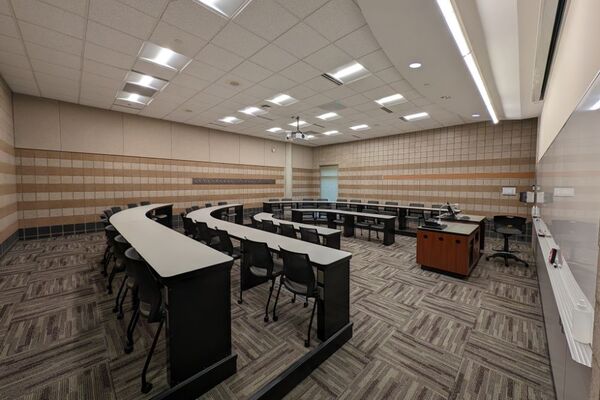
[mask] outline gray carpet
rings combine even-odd
[[[351,264],[351,318],[354,323],[354,337],[288,395],[289,399],[554,399],[535,267],[504,267],[500,261],[486,262],[483,258],[468,280],[460,280],[421,270],[415,263],[415,239],[397,236],[395,245],[388,247],[361,239],[343,239],[341,247],[353,253]],[[104,245],[103,234],[90,234],[18,243],[0,262],[0,399],[134,399],[149,398],[166,388],[164,340],[159,342],[148,378],[155,384],[152,393],[143,397],[139,391],[139,373],[156,326],[140,323],[136,332],[135,351],[130,355],[123,354],[124,332],[130,313],[120,322],[112,312],[114,297],[105,294],[105,278],[100,275],[98,264]],[[266,323],[262,320],[267,293],[266,284],[244,293],[245,302],[240,306],[232,299],[232,336],[234,349],[238,355],[238,373],[203,396],[212,399],[244,399],[275,376],[307,350],[302,346],[311,309],[302,308],[302,302],[290,303],[290,296],[282,291],[279,321]],[[232,275],[232,291],[237,297],[239,277],[236,265]],[[318,344],[315,329],[313,346]]]

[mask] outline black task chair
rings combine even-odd
[[[505,266],[508,266],[508,258],[524,264],[527,268],[529,264],[514,254],[518,251],[510,250],[509,245],[509,237],[516,235],[521,235],[525,232],[526,226],[526,218],[514,216],[508,216],[504,215],[502,216],[494,216],[494,225],[493,230],[498,233],[503,235],[504,241],[504,245],[502,249],[494,249],[495,253],[486,257],[486,261],[492,258],[500,257],[504,259]]]
[[[338,209],[346,211],[350,211],[350,207],[346,204],[338,204],[341,203],[346,203],[349,201],[346,199],[337,199],[335,208]]]
[[[241,256],[241,249],[238,247],[234,247],[230,237],[227,231],[216,228],[214,230],[218,238],[218,243],[216,249],[230,256],[235,260],[239,259]]]
[[[289,211],[289,214],[291,214],[291,210],[293,206],[291,202],[292,202],[292,198],[282,198],[281,201],[283,202],[282,205],[281,210],[282,208],[282,218],[285,217],[286,211]]]
[[[349,204],[349,210],[352,211],[357,212],[359,207],[358,205],[354,204]],[[352,199],[348,202],[351,203],[361,203],[363,202],[359,199]]]
[[[149,201],[143,201],[139,203],[141,204],[139,205],[144,206],[149,205],[152,203]]]
[[[132,294],[132,313],[126,333],[127,341],[123,351],[127,354],[132,352],[134,347],[133,334],[137,320],[139,309],[138,311],[139,303],[139,287],[138,283],[140,278],[141,269],[147,268],[146,263],[135,249],[131,246],[125,253],[126,272],[128,276],[134,283],[131,294]]]
[[[190,214],[188,213],[192,212],[192,209],[193,208],[189,207],[185,209],[185,214]]]
[[[297,236],[295,228],[293,224],[285,223],[280,223],[279,225],[280,235],[292,238],[297,239]]]
[[[387,214],[385,215],[398,215],[398,209],[395,207],[384,207],[383,211]],[[394,201],[386,201],[385,204],[387,206],[398,206],[399,204],[398,202]]]
[[[111,209],[114,215],[115,214],[121,211],[122,209],[122,208],[118,206],[111,207]]]
[[[283,212],[283,207],[281,203],[276,203],[279,202],[279,199],[272,198],[274,199],[269,199],[269,202],[273,202],[275,203],[271,205],[273,215],[277,218],[282,218]]]
[[[317,244],[321,245],[317,229],[302,227],[301,225],[300,230],[300,237],[302,241],[305,241],[311,243]]]
[[[128,206],[128,208],[134,208],[138,206],[138,204],[136,203],[130,203],[126,206]]]
[[[269,290],[269,294],[265,309],[264,323],[269,321],[268,310],[276,278],[281,275],[283,267],[281,261],[277,260],[274,261],[267,244],[263,242],[256,242],[245,238],[242,242],[242,268],[247,268],[252,275],[271,281],[271,285]],[[240,290],[238,304],[243,304],[241,281],[240,279]]]
[[[315,222],[318,224],[327,224],[328,220],[327,219],[327,214],[325,213],[321,213],[317,212],[314,216]],[[331,209],[332,207],[330,203],[324,203],[328,201],[329,200],[325,198],[319,198],[317,199],[318,203],[316,203],[317,207],[317,208],[326,209]]]
[[[205,208],[207,208],[212,207],[212,203],[205,203]]]
[[[124,254],[125,276],[123,282],[125,284],[123,293],[118,304],[118,308],[117,319],[122,319],[124,315],[123,310],[123,305],[129,291],[131,291],[134,308],[137,307],[138,288],[136,279],[138,266],[135,262],[143,262],[141,257],[133,247],[129,247]]]
[[[108,273],[107,272],[108,266],[113,259],[114,261],[114,249],[115,243],[114,239],[118,234],[117,230],[111,225],[107,225],[105,228],[106,246],[103,258],[103,268],[102,275],[107,277]]]
[[[424,210],[414,209],[409,209],[405,218],[407,222],[412,221],[416,221],[417,228],[421,223],[421,222],[425,220],[425,217]],[[419,203],[410,203],[409,205],[410,207],[414,207],[423,208],[425,204]]]
[[[113,267],[108,277],[107,286],[107,293],[112,294],[113,292],[112,285],[115,275],[125,270],[124,261],[124,252],[129,248],[129,244],[124,237],[117,233],[114,238],[113,252],[115,260]],[[115,313],[118,310],[114,310]]]
[[[159,323],[158,327],[156,331],[141,374],[141,393],[148,393],[152,388],[152,384],[146,380],[146,376],[148,368],[162,329],[166,316],[166,312],[162,298],[162,286],[156,279],[145,262],[142,267],[136,268],[136,274],[135,278],[137,283],[138,301],[139,305],[134,309],[134,313],[128,329],[128,345],[133,345],[132,334],[140,315],[147,319],[147,323]],[[125,351],[128,352],[127,346]],[[140,257],[139,262],[142,262]]]
[[[195,205],[191,207],[192,212],[193,211],[195,211],[201,208],[197,205]]]
[[[196,238],[197,234],[197,229],[195,224],[193,220],[190,218],[184,215],[182,215],[182,219],[184,230],[184,234],[189,237]]]
[[[311,330],[317,302],[317,286],[314,272],[308,254],[292,252],[281,248],[280,253],[283,259],[283,272],[278,289],[273,310],[273,320],[277,322],[278,318],[276,312],[276,308],[282,284],[295,296],[298,295],[306,297],[305,307],[310,298],[314,298],[314,302],[309,323],[307,337],[304,343],[305,347],[310,347],[310,342]]]
[[[261,223],[261,229],[264,231],[272,233],[277,233],[277,228],[274,224],[272,220],[267,219],[263,219]]]
[[[195,221],[196,230],[197,234],[195,239],[211,247],[215,247],[218,243],[218,239],[217,239],[215,234],[210,232],[212,231],[207,227],[209,226],[205,222]]]

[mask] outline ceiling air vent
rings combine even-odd
[[[333,102],[323,104],[319,106],[317,107],[326,111],[338,111],[343,110],[347,108],[345,105],[338,101],[331,101]]]

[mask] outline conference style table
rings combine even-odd
[[[366,208],[370,210],[385,210],[387,213],[394,209],[398,221],[396,233],[408,236],[416,236],[416,229],[408,229],[407,222],[407,217],[410,211],[424,212],[444,212],[445,208],[423,207],[419,207],[407,205],[400,205],[378,204],[358,202],[345,202],[314,200],[282,200],[280,201],[267,201],[263,202],[263,212],[273,213],[273,205],[288,205],[295,209],[317,208],[320,213],[330,208],[341,209],[350,207],[354,208],[357,212],[361,212]],[[452,220],[456,222],[467,223],[475,223],[479,224],[481,231],[485,232],[486,216],[468,215],[460,214],[460,210],[457,211],[461,217],[469,217],[464,219],[455,219],[449,214],[441,216],[445,220]],[[483,234],[480,244],[480,249],[484,248]]]
[[[291,238],[220,219],[224,209],[234,207],[242,207],[239,203],[198,209],[186,215],[196,222],[205,222],[209,228],[224,230],[232,237],[241,241],[245,239],[266,243],[272,252],[278,253],[281,248],[295,252],[308,254],[311,263],[316,269],[318,293],[317,300],[317,335],[321,343],[290,366],[276,378],[263,387],[255,398],[281,398],[352,337],[352,322],[350,322],[350,261],[352,254],[344,251]],[[246,290],[265,282],[265,278],[259,278],[251,274],[242,256],[241,273],[241,289]]]
[[[275,218],[271,213],[262,212],[254,215],[254,219],[259,222],[266,220],[272,221],[275,226],[279,226],[281,223],[293,225],[295,230],[299,231],[301,227],[305,228],[316,229],[318,235],[324,239],[324,244],[329,247],[340,249],[341,241],[341,231],[334,228],[327,228],[314,225],[288,221]]]
[[[395,241],[395,225],[396,215],[377,214],[364,212],[349,211],[337,209],[317,208],[301,208],[299,209],[292,209],[292,222],[301,222],[303,219],[303,214],[308,213],[312,214],[319,213],[327,215],[328,228],[336,228],[337,226],[335,221],[338,215],[343,216],[343,231],[344,237],[352,237],[355,233],[356,220],[370,219],[379,221],[383,223],[383,232],[384,236],[383,241],[383,245],[392,245]]]
[[[230,270],[233,264],[232,258],[151,219],[155,212],[165,216],[165,209],[172,210],[172,204],[153,204],[120,211],[110,217],[110,222],[150,266],[157,278],[165,288],[164,300],[167,312],[166,327],[167,369],[170,388],[158,397],[165,398],[195,398],[235,373],[237,356],[231,348]]]

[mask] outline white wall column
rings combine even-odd
[[[285,144],[286,155],[285,159],[284,180],[284,197],[288,198],[292,198],[293,188],[292,180],[293,178],[293,144],[289,142]]]

